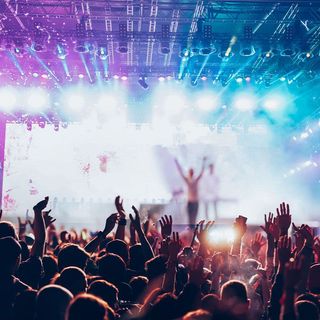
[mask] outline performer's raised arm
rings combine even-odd
[[[188,180],[186,176],[185,176],[182,168],[180,164],[177,159],[176,157],[174,160],[179,173],[183,179],[187,182],[188,182]]]
[[[197,182],[201,179],[205,170],[206,158],[207,157],[204,157],[202,163],[202,167],[200,173],[196,179]]]

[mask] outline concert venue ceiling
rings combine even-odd
[[[2,76],[6,76],[7,81],[27,81],[32,75],[41,74],[46,70],[53,84],[65,82],[81,74],[90,75],[88,80],[94,82],[97,75],[107,78],[124,75],[130,78],[144,76],[149,77],[170,76],[177,79],[188,77],[194,82],[202,76],[225,83],[236,74],[245,77],[250,76],[258,82],[263,80],[267,85],[286,75],[293,79],[298,78],[305,82],[316,79],[319,67],[320,33],[320,1],[252,1],[240,0],[236,1],[156,0],[125,1],[119,0],[72,1],[64,0],[4,0],[0,8],[1,50],[0,55]]]

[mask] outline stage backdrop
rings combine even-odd
[[[63,221],[89,225],[101,224],[106,214],[114,211],[112,204],[114,197],[119,194],[126,199],[125,204],[128,210],[133,203],[138,206],[144,203],[171,204],[169,208],[180,212],[169,212],[177,215],[180,223],[184,221],[184,185],[175,168],[173,158],[177,157],[186,171],[191,166],[199,173],[202,156],[208,156],[208,163],[214,162],[219,182],[219,196],[224,199],[233,201],[220,202],[219,212],[222,217],[232,217],[237,214],[247,215],[252,222],[261,222],[261,216],[271,210],[282,200],[291,202],[296,215],[308,213],[309,217],[316,216],[314,203],[305,187],[287,182],[282,175],[287,169],[289,160],[279,142],[265,127],[255,127],[245,131],[234,128],[226,128],[220,131],[206,126],[189,125],[184,127],[153,127],[149,125],[119,125],[110,123],[106,126],[97,126],[95,122],[88,121],[81,124],[69,124],[67,128],[61,128],[57,132],[49,125],[42,129],[35,124],[30,132],[22,124],[8,124],[6,136],[4,187],[2,206],[6,214],[13,217],[18,215],[23,216],[27,209],[31,209],[33,204],[46,195],[50,196],[50,206],[54,208],[54,214]],[[203,215],[202,206],[199,215]],[[179,206],[171,205],[177,202]]]

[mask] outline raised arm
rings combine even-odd
[[[178,171],[180,175],[185,181],[186,182],[188,181],[187,178],[184,174],[183,170],[178,160],[177,159],[176,157],[175,159],[175,163]]]
[[[33,208],[34,212],[34,217],[33,228],[34,236],[35,238],[34,243],[31,249],[31,256],[40,257],[40,258],[43,256],[46,236],[46,230],[45,223],[42,211],[45,209],[48,203],[49,197],[45,197],[45,199],[36,204]]]
[[[202,167],[200,173],[196,179],[196,181],[199,181],[202,177],[204,173],[205,170],[206,158],[205,156],[202,161]]]
[[[125,233],[126,219],[126,215],[125,211],[123,207],[123,199],[121,199],[119,195],[115,199],[115,204],[117,211],[119,215],[118,226],[116,231],[115,238],[116,239],[124,240],[125,238]]]

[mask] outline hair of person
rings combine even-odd
[[[297,311],[299,320],[318,320],[319,318],[319,311],[315,303],[312,302],[307,300],[301,300],[295,303],[295,304]]]
[[[106,244],[106,249],[107,253],[112,253],[117,255],[121,257],[126,264],[128,263],[129,255],[129,251],[128,246],[125,241],[117,239],[111,241]]]
[[[109,282],[114,283],[112,284],[117,284],[123,281],[125,275],[126,267],[125,263],[121,257],[115,254],[109,253],[111,254],[106,254],[99,259],[98,262],[99,273],[101,277],[102,277]]]
[[[109,304],[110,307],[115,308],[115,307],[118,302],[118,295],[119,291],[117,287],[111,283],[106,281],[107,280],[94,280],[90,285],[87,291],[90,294],[92,294],[102,299]]]
[[[11,237],[17,240],[18,240],[18,236],[16,230],[14,226],[11,222],[7,221],[0,221],[0,238],[9,237]]]
[[[212,315],[208,311],[201,309],[200,309],[193,311],[189,312],[184,316],[183,316],[182,320],[210,320],[212,319]]]
[[[60,249],[58,256],[58,267],[59,271],[61,271],[65,268],[71,266],[79,267],[80,269],[84,270],[86,266],[87,262],[89,258],[89,254],[82,248],[79,246],[75,244],[69,244]]]

